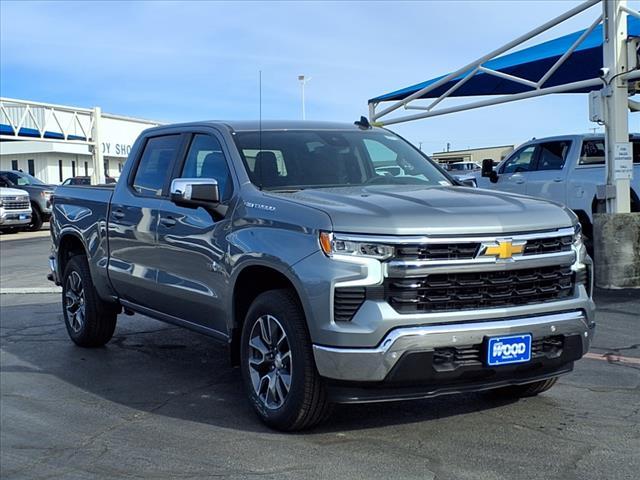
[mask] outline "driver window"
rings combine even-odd
[[[532,170],[534,155],[536,148],[535,144],[522,149],[513,155],[505,163],[500,173],[511,173],[526,172]]]
[[[193,138],[181,175],[182,178],[212,178],[217,180],[220,197],[223,201],[231,198],[232,188],[232,183],[229,169],[219,141],[214,136],[206,134],[196,134]]]

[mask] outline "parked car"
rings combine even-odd
[[[26,228],[30,224],[32,212],[29,199],[29,195],[26,191],[8,187],[7,183],[0,177],[0,230],[17,230]]]
[[[64,180],[61,185],[91,185],[91,176],[77,176],[75,177],[71,177]],[[105,178],[105,183],[108,184],[116,183],[116,179],[107,175]]]
[[[51,185],[46,184],[33,176],[21,171],[15,171],[0,171],[0,179],[4,180],[10,187],[25,190],[29,194],[32,213],[31,220],[28,229],[34,231],[41,229],[43,223],[49,221],[51,214],[51,196],[55,187]]]
[[[291,431],[311,427],[327,417],[332,404],[415,399],[444,394],[492,389],[507,396],[532,396],[547,390],[587,352],[595,329],[591,262],[582,244],[579,221],[570,210],[540,199],[461,186],[416,148],[386,129],[320,122],[204,122],[151,128],[138,137],[116,187],[58,187],[53,201],[51,279],[63,287],[63,314],[68,334],[78,346],[104,346],[113,334],[118,314],[137,312],[202,333],[227,343],[232,364],[239,365],[249,401],[260,418],[274,428]],[[390,160],[401,170],[390,170]]]
[[[533,139],[517,148],[495,167],[487,160],[483,166],[482,177],[478,179],[478,187],[528,195],[558,202],[570,208],[579,218],[585,235],[588,239],[592,238],[593,213],[601,210],[601,204],[596,197],[597,187],[605,183],[605,147],[603,135],[589,134],[585,135],[570,135]],[[634,177],[631,183],[631,211],[640,211],[640,135],[631,135]]]
[[[464,162],[460,162],[450,163],[444,164],[446,170],[452,173],[461,173],[459,174],[470,173],[475,171],[479,172],[482,166],[474,162],[466,161],[462,161]]]

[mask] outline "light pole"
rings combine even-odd
[[[302,98],[302,120],[306,120],[305,103],[305,85],[311,78],[304,75],[298,75],[298,80],[299,80],[301,84]]]

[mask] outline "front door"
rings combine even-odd
[[[516,193],[526,194],[526,185],[527,173],[533,168],[535,157],[536,149],[535,145],[526,146],[515,152],[498,168],[498,180],[494,187],[500,190]]]
[[[214,178],[218,183],[221,200],[220,206],[214,209],[200,207],[192,208],[179,206],[169,201],[164,202],[159,213],[158,236],[158,253],[164,260],[158,275],[158,304],[162,312],[189,322],[198,324],[225,334],[227,330],[225,313],[228,294],[227,245],[226,236],[229,232],[232,199],[234,188],[228,163],[219,138],[212,133],[194,133],[191,137],[185,160],[174,173],[175,178]]]
[[[567,174],[568,167],[566,162],[572,143],[569,139],[556,141],[541,143],[539,147],[535,169],[527,173],[526,188],[526,194],[532,196],[554,201],[564,204],[567,202],[565,181]]]

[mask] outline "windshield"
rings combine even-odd
[[[42,181],[26,173],[22,172],[4,172],[3,175],[11,181],[14,185],[18,186],[41,185],[45,185]]]
[[[291,190],[307,188],[371,185],[452,185],[447,177],[414,147],[396,135],[388,132],[372,131],[290,131],[286,131],[240,132],[234,134],[246,168],[252,183],[262,188],[272,190]]]

